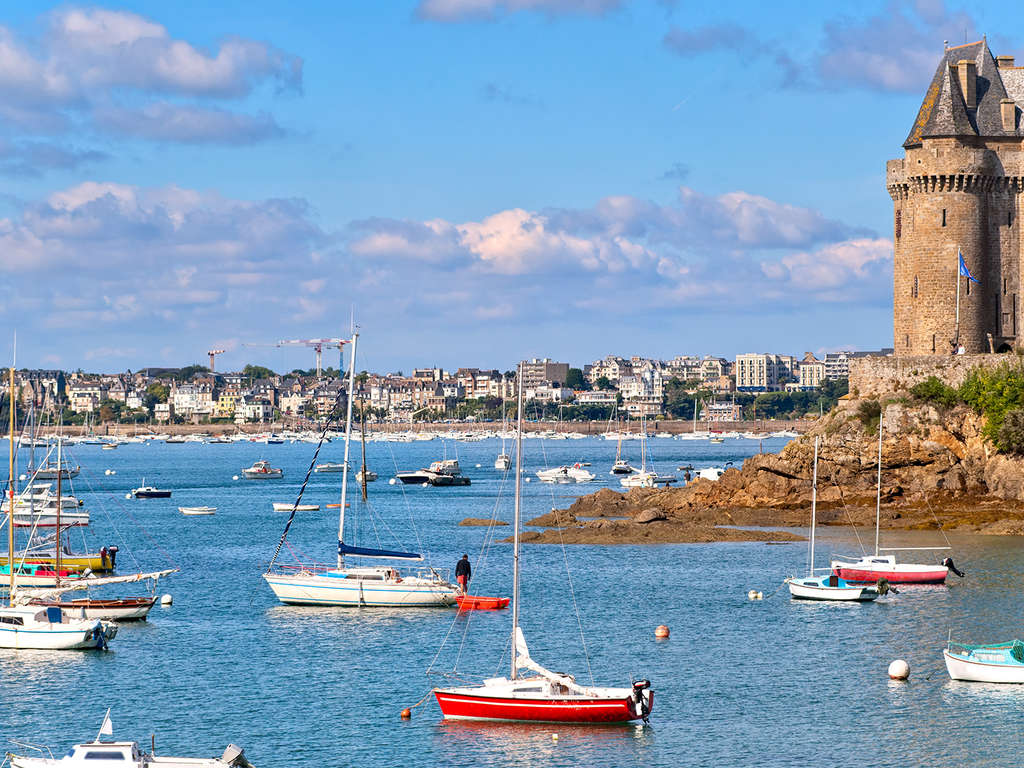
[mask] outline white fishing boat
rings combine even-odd
[[[642,420],[640,437],[641,451],[641,466],[638,470],[632,468],[632,473],[620,478],[620,486],[628,488],[652,488],[660,486],[667,486],[677,481],[677,477],[673,475],[662,475],[652,469],[647,469],[647,461],[649,457],[648,444],[648,439],[645,420]]]
[[[315,465],[314,472],[319,473],[341,473],[344,468],[343,464],[336,462],[326,462]]]
[[[358,483],[369,482],[373,482],[379,479],[378,473],[372,470],[369,470],[363,467],[356,474],[356,479]]]
[[[90,742],[76,744],[61,758],[54,758],[49,748],[22,742],[15,742],[19,747],[30,749],[34,754],[30,756],[8,753],[12,768],[115,768],[218,768],[252,768],[251,764],[244,758],[244,750],[230,743],[220,758],[193,758],[158,756],[153,752],[144,752],[135,741],[102,741],[102,735],[113,736],[113,731],[108,710],[96,739]]]
[[[532,659],[519,623],[520,601],[520,526],[522,471],[522,438],[517,436],[516,476],[513,539],[513,576],[511,662],[510,677],[484,679],[483,684],[434,688],[433,692],[445,719],[460,720],[587,724],[617,723],[648,719],[653,705],[653,693],[649,680],[636,681],[629,687],[601,687],[580,685],[572,675],[550,671]],[[519,426],[522,435],[522,391],[520,387],[519,400]],[[524,677],[519,676],[523,669],[534,674]],[[518,382],[523,380],[521,367]]]
[[[162,489],[152,486],[145,485],[145,478],[143,478],[143,484],[139,487],[132,490],[131,495],[137,499],[154,498],[169,498],[173,492],[168,489]]]
[[[257,460],[252,466],[242,470],[242,475],[247,479],[277,479],[283,477],[283,470],[279,468],[273,468],[267,460]]]
[[[821,576],[815,575],[814,561],[815,543],[818,451],[820,438],[816,437],[814,454],[810,535],[809,544],[808,573],[806,577],[792,577],[785,580],[793,599],[799,599],[829,601],[851,601],[860,602],[873,601],[879,597],[881,591],[873,586],[852,584],[842,579],[832,572]]]
[[[536,472],[536,475],[541,482],[562,484],[567,483],[580,483],[589,482],[595,479],[595,475],[581,466],[579,462],[572,465],[564,465],[551,469],[543,470]]]
[[[406,562],[423,560],[422,554],[355,546],[345,543],[344,535],[349,457],[352,429],[352,407],[354,398],[348,397],[346,418],[345,443],[341,490],[336,566],[302,563],[292,566],[274,565],[287,534],[287,528],[264,577],[280,602],[288,604],[344,606],[397,607],[449,606],[454,604],[458,589],[433,568],[412,569],[389,565],[364,567],[346,567],[345,556]],[[355,367],[358,333],[354,333],[351,340],[351,351],[348,392],[355,392]]]
[[[218,507],[208,506],[185,506],[183,507],[178,507],[179,512],[187,516],[197,516],[212,515],[216,513]]]
[[[502,452],[496,457],[494,464],[494,468],[503,471],[509,470],[511,466],[511,457],[506,453]]]
[[[292,511],[293,509],[296,511],[318,511],[320,507],[316,504],[294,504],[291,502],[273,502],[272,504],[274,511]]]

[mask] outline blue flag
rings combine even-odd
[[[958,247],[959,270],[959,274],[966,277],[973,282],[980,284],[980,282],[972,276],[964,260],[962,253]]]

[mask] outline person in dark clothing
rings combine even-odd
[[[468,594],[468,586],[471,579],[471,567],[468,555],[464,554],[457,564],[455,570],[456,578],[461,590],[464,594]]]

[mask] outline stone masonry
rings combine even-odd
[[[1024,183],[1024,133],[1020,105],[1024,104],[1024,67],[1015,67],[1012,56],[995,59],[984,41],[946,49],[905,145],[905,157],[887,162],[887,187],[894,204],[894,346],[896,356],[948,354],[961,344],[969,354],[1015,349],[1021,329],[1022,231],[1019,220]],[[959,275],[957,250],[961,251],[967,266],[977,283]],[[959,327],[956,321],[956,299],[958,280],[960,291]]]

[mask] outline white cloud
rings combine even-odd
[[[621,0],[421,0],[415,12],[421,18],[442,22],[452,22],[474,20],[490,20],[502,15],[526,11],[538,12],[550,16],[575,14],[590,15],[602,15],[621,6]]]

